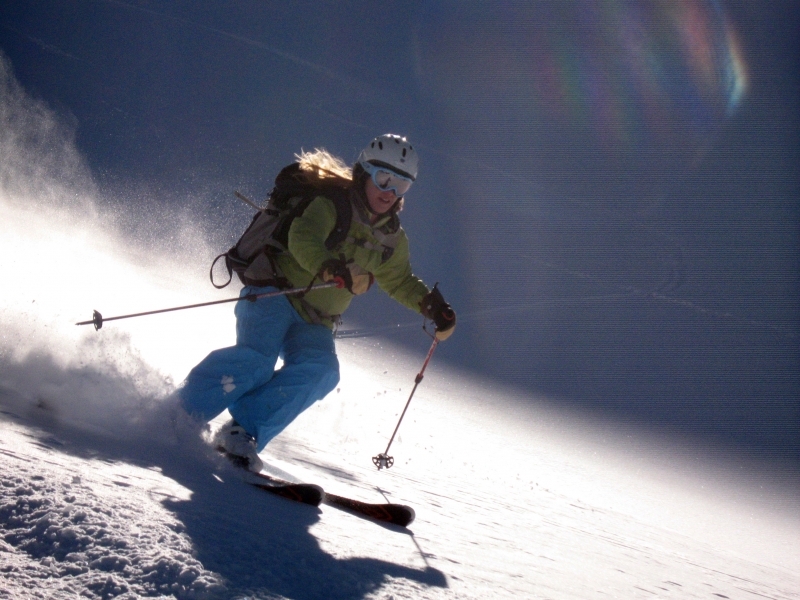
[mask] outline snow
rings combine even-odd
[[[143,596],[174,594],[189,598],[224,589],[220,576],[207,570],[193,555],[193,545],[184,533],[185,528],[162,502],[167,499],[178,502],[188,491],[161,475],[157,469],[115,462],[106,458],[69,455],[71,446],[52,436],[38,437],[26,428],[8,424],[4,429],[4,474],[0,517],[3,527],[3,587],[8,598],[37,597],[112,597],[128,592]]]
[[[369,458],[383,449],[413,382],[415,356],[385,344],[356,339],[340,345],[344,373],[339,389],[305,414],[261,454],[273,474],[321,484],[331,492],[374,502],[384,499],[412,505],[418,517],[408,530],[381,525],[326,506],[316,509],[271,496],[240,482],[234,472],[186,429],[169,425],[170,401],[162,396],[134,410],[132,397],[109,390],[125,387],[125,374],[105,383],[106,407],[94,401],[92,418],[61,419],[60,389],[88,389],[80,370],[38,378],[37,361],[17,364],[40,402],[4,385],[0,461],[4,475],[0,496],[2,598],[142,597],[209,598],[749,598],[798,598],[798,519],[781,502],[796,507],[796,499],[756,495],[752,480],[721,481],[720,468],[703,467],[697,475],[684,465],[641,455],[618,444],[603,451],[600,432],[539,408],[504,418],[497,407],[512,394],[432,363],[390,453],[397,459],[394,468],[377,472]],[[529,411],[539,417],[539,424],[523,419]],[[63,399],[71,411],[80,398]],[[732,502],[729,485],[740,493]]]
[[[228,297],[211,289],[205,278],[212,250],[201,245],[202,233],[183,228],[175,237],[195,244],[145,249],[129,238],[116,215],[103,214],[90,183],[63,175],[79,168],[80,157],[49,155],[74,152],[39,106],[35,123],[62,142],[24,147],[38,136],[0,136],[7,161],[0,189],[0,246],[4,280],[0,296],[0,598],[291,598],[295,599],[586,598],[800,598],[800,518],[797,474],[771,465],[747,464],[726,455],[559,409],[557,399],[540,398],[487,381],[432,360],[391,451],[395,467],[377,472],[370,458],[384,450],[430,342],[421,332],[419,349],[402,349],[379,337],[343,338],[337,343],[343,370],[340,388],[303,415],[262,453],[269,473],[318,484],[334,493],[374,502],[386,500],[413,505],[418,517],[408,530],[382,525],[327,506],[314,510],[245,485],[186,422],[172,423],[175,384],[209,351],[234,341],[230,304],[108,323],[99,331],[73,325],[98,308],[107,316]]]

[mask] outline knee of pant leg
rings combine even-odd
[[[224,411],[228,406],[250,390],[269,381],[273,375],[276,357],[269,357],[253,349],[242,346],[233,346],[212,351],[202,362],[192,369],[180,390],[180,395],[184,409],[190,414],[196,414],[205,420],[211,420]]]
[[[310,356],[300,364],[295,364],[289,368],[298,372],[302,372],[305,380],[312,385],[315,390],[313,394],[317,399],[321,399],[329,393],[336,387],[340,380],[339,362],[335,354],[324,354],[320,355]]]
[[[338,385],[340,378],[339,362],[335,355],[327,355],[314,362],[315,377],[317,380],[319,388],[323,396],[332,391]]]

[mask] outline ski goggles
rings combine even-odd
[[[360,164],[371,177],[376,187],[382,191],[392,191],[398,197],[405,196],[414,181],[410,178],[399,174],[385,167],[379,166],[365,161]]]

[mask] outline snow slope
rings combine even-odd
[[[382,450],[414,377],[410,358],[384,346],[359,352],[355,340],[342,348],[344,375],[340,390],[303,416],[262,454],[272,472],[318,483],[333,492],[378,502],[382,497],[415,506],[418,517],[408,531],[383,526],[325,506],[315,509],[271,496],[239,482],[232,470],[190,437],[169,436],[167,401],[151,403],[146,410],[105,414],[106,426],[59,420],[57,396],[35,404],[21,391],[4,390],[0,460],[4,475],[0,496],[2,598],[124,597],[246,598],[799,598],[797,513],[781,512],[777,488],[770,496],[750,496],[752,481],[723,482],[708,465],[693,475],[687,467],[600,443],[600,432],[578,427],[542,410],[538,425],[516,414],[516,426],[496,413],[497,391],[442,369],[430,368],[392,452],[398,463],[389,471],[376,472],[369,457]],[[377,356],[392,366],[386,373],[355,367]],[[32,389],[44,390],[34,368],[28,365]],[[741,496],[731,499],[731,484]],[[783,500],[796,508],[796,497]]]
[[[0,305],[0,598],[421,598],[774,598],[800,598],[800,527],[797,472],[781,472],[776,466],[743,464],[721,454],[560,410],[556,399],[534,398],[446,367],[434,357],[391,451],[397,464],[378,473],[369,459],[384,449],[430,342],[421,332],[417,352],[402,351],[378,336],[344,337],[338,343],[343,371],[339,389],[303,415],[262,454],[272,472],[321,484],[332,492],[377,502],[384,498],[413,505],[418,518],[408,531],[384,526],[326,506],[313,510],[248,487],[185,426],[172,427],[170,394],[192,366],[210,350],[233,342],[231,305],[109,323],[100,331],[73,325],[99,308],[106,316],[227,297],[206,284],[206,269],[213,252],[187,221],[166,222],[160,214],[139,215],[135,236],[125,226],[130,216],[105,210],[69,137],[48,110],[6,79],[0,121],[0,252],[3,276]],[[135,237],[150,227],[159,231],[158,244]]]
[[[117,312],[196,301],[202,282],[193,273],[163,281],[97,232],[91,236],[78,225],[58,232],[29,211],[6,203],[0,220],[2,255],[16,257],[15,246],[52,243],[53,274],[63,278],[62,286],[43,283],[22,261],[4,265],[19,287],[3,291],[0,403],[2,414],[0,511],[2,598],[136,597],[217,598],[635,598],[656,597],[799,598],[797,480],[781,479],[677,445],[553,410],[549,405],[440,366],[434,358],[391,452],[397,460],[392,470],[376,472],[369,458],[383,451],[429,344],[421,332],[419,353],[409,355],[374,336],[339,341],[343,375],[339,389],[300,418],[263,453],[272,472],[321,484],[332,492],[374,501],[385,498],[415,506],[417,519],[408,532],[385,527],[327,507],[317,510],[276,498],[242,484],[191,435],[177,436],[170,424],[169,395],[178,379],[209,350],[230,342],[231,309],[210,308],[107,324],[101,331],[72,325],[88,316],[89,301]],[[86,278],[85,286],[67,285],[85,274],[80,265],[98,255],[108,266],[108,278]],[[126,297],[127,290],[136,292],[140,305]]]

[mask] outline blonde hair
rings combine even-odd
[[[339,188],[346,189],[351,187],[354,183],[354,170],[340,159],[322,148],[316,148],[312,151],[303,151],[295,155],[306,182],[321,188]],[[404,198],[400,198],[392,210],[396,214],[402,210],[404,203]],[[367,176],[360,166],[355,166],[365,178]]]
[[[351,168],[339,158],[333,155],[323,148],[317,148],[312,151],[301,151],[296,157],[301,169],[310,182],[314,182],[323,186],[330,185],[341,187],[349,187],[353,180],[353,173]]]

